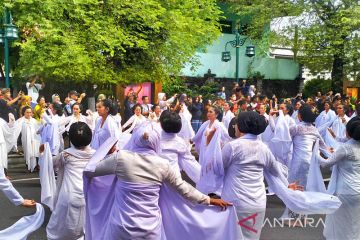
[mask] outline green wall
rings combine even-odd
[[[217,78],[235,78],[235,61],[235,48],[228,44],[227,50],[231,52],[232,59],[228,62],[221,62],[221,53],[224,51],[226,42],[231,41],[235,39],[235,34],[223,34],[219,39],[213,42],[213,44],[207,47],[207,50],[204,54],[199,52],[196,54],[199,58],[201,65],[197,67],[193,72],[188,65],[183,69],[181,75],[191,77],[203,77],[209,68],[214,75],[215,73]],[[252,60],[253,72],[259,72],[265,76],[265,79],[282,80],[293,80],[299,75],[299,64],[298,64],[292,60],[285,59],[259,58],[255,57],[255,59],[247,57],[245,55],[246,46],[252,43],[247,39],[245,43],[240,49],[239,74],[239,78],[248,78],[249,66]]]

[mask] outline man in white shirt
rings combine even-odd
[[[37,103],[37,100],[39,96],[39,91],[45,87],[45,84],[42,78],[37,77],[39,76],[33,76],[30,80],[30,82],[26,82],[27,94],[29,96],[32,98],[32,105],[34,105],[34,108]],[[37,83],[36,83],[40,78],[41,84]]]
[[[142,111],[142,115],[145,115],[143,116],[148,117],[151,112],[152,112],[151,109],[153,106],[154,105],[150,104],[149,97],[147,96],[142,96],[142,105],[141,103]]]

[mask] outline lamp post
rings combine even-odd
[[[8,89],[10,86],[10,80],[9,75],[10,71],[9,54],[9,41],[18,39],[18,31],[16,27],[12,22],[12,18],[11,13],[8,9],[5,8],[3,14],[3,18],[0,29],[0,43],[4,43],[4,62],[5,70],[4,68],[5,74],[5,85]]]
[[[249,37],[241,38],[240,36],[239,29],[237,29],[235,33],[235,39],[231,41],[228,41],[225,45],[225,50],[226,51],[222,52],[222,61],[227,62],[231,60],[231,55],[230,51],[227,51],[227,46],[229,43],[232,47],[236,48],[236,81],[238,84],[239,80],[239,60],[240,56],[239,51],[240,53],[240,47],[244,45],[244,44],[248,38]],[[255,46],[251,45],[250,45],[246,47],[246,50],[245,55],[249,57],[251,57],[255,56]]]

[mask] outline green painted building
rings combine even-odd
[[[235,79],[236,65],[236,49],[228,45],[227,49],[231,54],[231,60],[227,62],[221,61],[221,54],[225,49],[225,45],[227,42],[235,39],[235,34],[223,33],[220,37],[209,46],[207,47],[206,52],[198,52],[197,55],[199,58],[201,65],[194,70],[191,70],[190,66],[185,67],[182,71],[182,76],[195,77],[202,77],[210,68],[212,73],[216,74],[216,78],[222,78]],[[259,72],[264,75],[264,79],[275,80],[295,80],[299,75],[299,64],[290,59],[273,58],[267,57],[266,58],[254,57],[250,58],[245,56],[246,46],[252,43],[247,39],[245,43],[240,49],[239,70],[239,78],[249,78],[250,68],[252,72]]]
[[[265,93],[277,93],[280,95],[288,95],[297,93],[299,88],[302,83],[301,70],[301,66],[288,56],[282,56],[278,54],[276,56],[262,57],[255,55],[255,57],[247,57],[245,54],[246,46],[253,45],[248,37],[240,49],[238,70],[240,79],[247,79],[257,72],[264,77],[260,82],[252,82]],[[229,13],[228,8],[224,5],[220,5],[227,20],[220,22],[223,26],[223,32],[220,37],[207,47],[205,51],[196,53],[201,64],[192,70],[190,65],[183,68],[181,75],[184,77],[194,79],[200,78],[204,79],[204,75],[210,70],[212,74],[216,74],[215,79],[222,81],[233,82],[236,78],[236,49],[228,43],[226,51],[230,51],[231,56],[231,60],[227,62],[222,62],[222,52],[224,52],[226,43],[235,39],[236,35],[234,34],[237,22],[241,23],[242,29],[249,22],[248,18],[241,18],[233,14]],[[247,37],[241,34],[241,40]],[[255,45],[255,54],[258,50]],[[280,89],[275,89],[280,87]]]

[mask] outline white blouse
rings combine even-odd
[[[247,134],[242,137],[228,143],[223,147],[222,151],[225,174],[223,189],[221,197],[225,200],[233,203],[238,208],[247,211],[263,211],[266,207],[266,195],[264,181],[264,169],[268,169],[275,177],[284,177],[283,173],[278,172],[278,163],[268,147],[264,143],[257,139],[257,135]],[[285,177],[282,182],[286,182]]]
[[[359,195],[360,193],[360,142],[353,139],[351,139],[344,144],[341,144],[331,156],[329,159],[324,159],[319,156],[318,159],[321,166],[325,167],[329,167],[335,165],[337,166],[336,194],[340,194]]]

